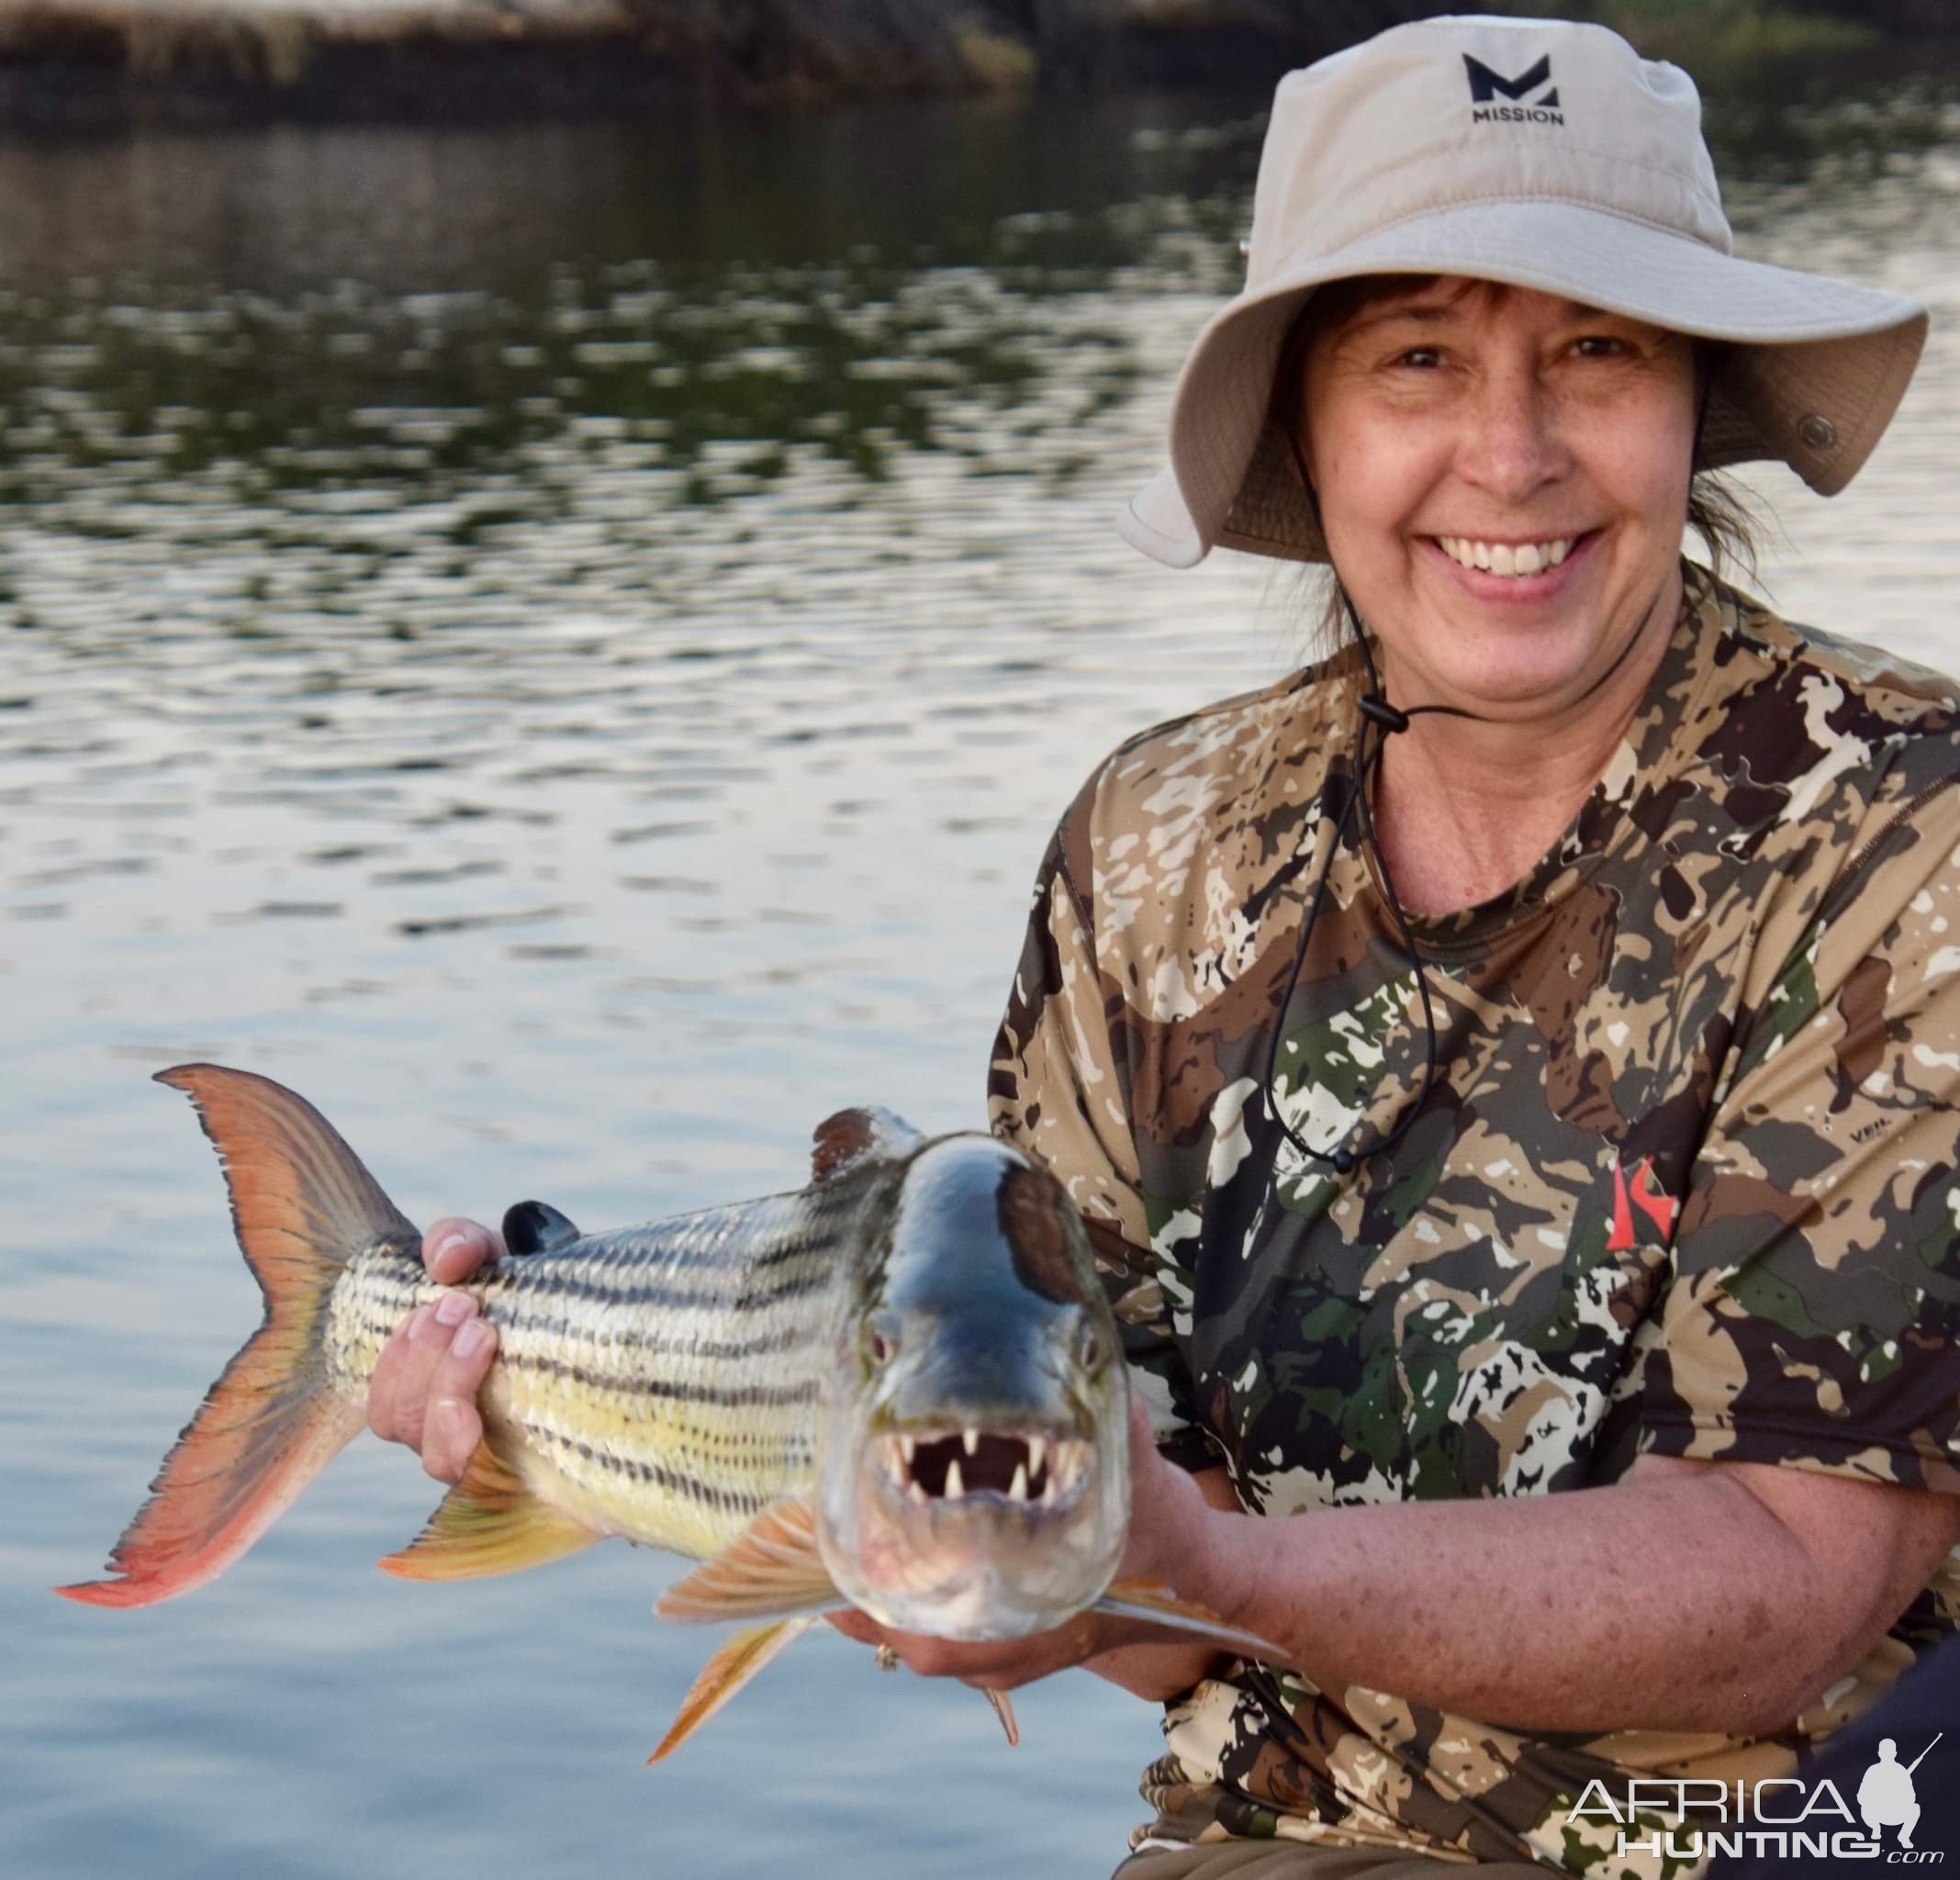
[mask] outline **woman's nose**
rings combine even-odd
[[[1520,505],[1562,476],[1569,465],[1569,447],[1562,414],[1536,373],[1518,365],[1487,372],[1474,398],[1468,402],[1462,413],[1464,429],[1458,446],[1459,471],[1469,483],[1508,505]]]

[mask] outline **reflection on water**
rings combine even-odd
[[[643,129],[167,138],[0,151],[0,976],[11,1076],[0,1102],[12,1235],[0,1480],[17,1519],[0,1539],[10,1662],[8,1841],[37,1874],[617,1869],[741,1875],[789,1856],[815,1874],[1100,1874],[1112,1863],[1156,1738],[1148,1711],[1082,1678],[1028,1694],[1018,1756],[964,1694],[876,1677],[841,1640],[803,1646],[666,1771],[639,1776],[699,1650],[646,1617],[664,1564],[618,1548],[507,1584],[429,1591],[371,1573],[432,1498],[402,1459],[358,1449],[219,1586],[145,1615],[71,1611],[39,1589],[94,1570],[163,1446],[254,1316],[206,1146],[146,1071],[190,1057],[262,1069],[314,1096],[417,1218],[543,1193],[596,1225],[795,1184],[810,1124],[845,1102],[883,1101],[928,1128],[970,1125],[1033,865],[1051,820],[1098,755],[1140,723],[1285,669],[1304,643],[1294,577],[1234,560],[1171,577],[1121,545],[1108,514],[1156,462],[1171,372],[1235,273],[1260,126],[1257,99],[1098,102],[894,106],[781,123],[685,117]],[[1906,413],[1854,491],[1828,507],[1764,475],[1786,526],[1764,573],[1790,611],[1952,666],[1952,462],[1960,438],[1960,126],[1952,83],[1920,75],[1834,106],[1737,97],[1710,108],[1745,248],[1927,297],[1936,334]]]
[[[1126,397],[1132,372],[1121,335],[1084,325],[1062,289],[973,272],[895,270],[884,265],[679,273],[645,262],[551,275],[541,305],[469,292],[384,297],[351,281],[283,303],[241,291],[181,304],[130,303],[129,284],[74,283],[56,307],[22,293],[0,295],[0,394],[8,421],[0,435],[0,494],[14,504],[58,505],[75,471],[140,498],[205,478],[219,503],[275,500],[286,490],[376,484],[417,489],[493,473],[551,479],[553,450],[622,445],[621,468],[689,472],[664,498],[704,503],[781,478],[799,446],[879,480],[892,449],[946,449],[982,465],[990,456],[989,418],[1012,410],[1002,433],[1023,450],[1047,440],[1050,474],[1067,476],[1081,463],[1058,446]],[[447,532],[454,548],[536,508],[505,498],[458,517]],[[71,521],[81,533],[137,532],[84,509]]]

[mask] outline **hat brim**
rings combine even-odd
[[[1332,281],[1378,274],[1466,275],[1537,290],[1731,346],[1704,419],[1702,461],[1708,466],[1766,459],[1785,462],[1820,495],[1842,490],[1875,448],[1912,375],[1928,330],[1925,308],[1906,298],[1735,256],[1646,223],[1569,201],[1509,201],[1458,206],[1402,220],[1326,255],[1305,257],[1226,305],[1202,330],[1181,374],[1170,415],[1170,462],[1119,516],[1119,529],[1135,546],[1172,566],[1192,566],[1217,544],[1290,559],[1325,560],[1327,555],[1283,439],[1267,423],[1272,377],[1288,330],[1312,292]]]

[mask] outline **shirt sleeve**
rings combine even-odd
[[[1092,793],[1086,792],[1055,833],[1036,878],[1025,942],[993,1055],[990,1081],[990,1122],[995,1134],[1024,1150],[1057,1176],[1082,1215],[1134,1374],[1148,1405],[1159,1447],[1173,1460],[1193,1471],[1219,1460],[1193,1416],[1191,1378],[1171,1328],[1170,1306],[1150,1247],[1149,1210],[1142,1192],[1125,1077],[1110,1029],[1124,1009],[1121,990],[1098,967],[1092,905],[1077,887],[1080,877],[1092,880],[1087,826]]]
[[[1728,1079],[1689,1178],[1674,1241],[1673,1276],[1642,1375],[1641,1448],[1690,1458],[1793,1464],[1877,1482],[1960,1494],[1960,789],[1950,775],[1871,815],[1801,938],[1743,1010]]]

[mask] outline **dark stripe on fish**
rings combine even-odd
[[[816,1335],[812,1327],[793,1326],[747,1338],[714,1340],[688,1337],[671,1337],[644,1332],[627,1325],[607,1328],[606,1340],[612,1347],[656,1357],[689,1357],[718,1361],[736,1361],[792,1352],[812,1343]],[[501,1297],[494,1295],[483,1304],[483,1317],[505,1333],[514,1331],[521,1337],[556,1335],[573,1343],[568,1325],[562,1319],[544,1323],[526,1313],[522,1295]],[[377,1344],[385,1344],[404,1321],[409,1302],[405,1297],[392,1310],[370,1304],[364,1311],[359,1326]],[[507,1347],[501,1357],[508,1362],[511,1354]]]
[[[722,1408],[790,1405],[812,1402],[819,1396],[819,1383],[813,1379],[790,1386],[758,1384],[738,1387],[718,1387],[664,1378],[633,1377],[601,1371],[541,1353],[508,1350],[501,1354],[503,1362],[512,1370],[537,1373],[626,1396],[642,1396],[679,1401]]]
[[[705,1506],[748,1515],[759,1513],[770,1497],[722,1489],[662,1465],[633,1458],[614,1455],[580,1439],[532,1426],[532,1434],[564,1453],[574,1454],[590,1465],[653,1485]]]
[[[836,1227],[794,1233],[761,1250],[733,1234],[718,1235],[705,1243],[631,1234],[582,1242],[543,1258],[560,1262],[583,1261],[610,1268],[644,1266],[679,1273],[699,1270],[715,1271],[736,1269],[745,1273],[764,1272],[800,1258],[831,1252],[841,1243],[842,1221]]]
[[[807,1295],[829,1286],[832,1277],[825,1270],[798,1275],[767,1291],[748,1289],[730,1294],[693,1289],[685,1290],[663,1282],[664,1276],[643,1279],[633,1276],[616,1288],[566,1275],[525,1275],[522,1283],[507,1275],[494,1275],[486,1290],[486,1307],[506,1304],[513,1313],[532,1313],[540,1327],[565,1327],[566,1320],[543,1318],[540,1309],[560,1300],[627,1310],[645,1306],[745,1313],[758,1312],[783,1302]],[[540,1264],[549,1256],[533,1256],[526,1264]],[[684,1278],[687,1269],[675,1275]]]

